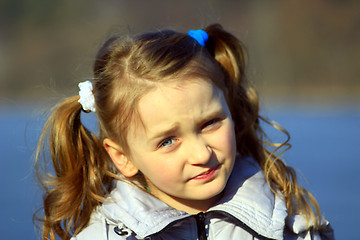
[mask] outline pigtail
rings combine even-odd
[[[236,84],[244,77],[245,63],[245,54],[244,47],[240,41],[235,37],[231,34],[227,32],[218,24],[214,24],[209,26],[204,29],[209,35],[209,39],[206,45],[207,50],[212,54],[215,59],[222,67],[229,76]]]
[[[313,196],[307,191],[298,185],[296,173],[293,168],[287,166],[281,161],[280,156],[291,146],[288,142],[290,137],[286,130],[277,124],[262,118],[259,114],[259,106],[258,95],[246,78],[245,73],[245,51],[242,43],[234,36],[226,31],[218,24],[214,24],[203,29],[209,34],[209,41],[205,44],[208,51],[220,65],[225,75],[225,92],[235,125],[235,129],[237,138],[237,149],[240,154],[246,156],[252,156],[257,160],[264,171],[265,177],[272,191],[276,194],[284,198],[290,215],[300,214],[304,214],[308,222],[312,221],[316,228],[320,225],[321,219],[321,213],[317,202]],[[288,138],[285,142],[279,144],[275,143],[267,143],[265,140],[265,135],[260,126],[260,119],[286,134]],[[272,151],[267,149],[268,146],[276,148]],[[278,154],[279,148],[284,150]]]
[[[76,234],[86,227],[90,219],[91,214],[95,207],[99,205],[103,199],[103,196],[112,189],[111,167],[105,151],[99,139],[81,124],[81,106],[78,102],[79,97],[75,96],[67,99],[56,107],[46,124],[40,139],[36,154],[36,165],[37,175],[45,191],[43,198],[43,206],[44,218],[40,217],[34,216],[36,220],[42,222],[42,239],[48,239],[55,240],[56,234],[62,239],[70,239],[72,234]],[[49,172],[46,168],[47,164],[45,160],[48,153],[52,159],[53,175],[48,174],[44,175],[41,170]],[[43,154],[45,169],[41,169],[40,158]],[[50,151],[45,151],[47,143]]]

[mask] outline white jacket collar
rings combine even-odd
[[[254,160],[250,158],[237,159],[232,174],[224,191],[224,195],[218,204],[207,211],[222,211],[230,214],[264,237],[280,239],[283,237],[283,232],[285,223],[285,219],[287,215],[285,203],[271,192],[264,178],[262,171]],[[158,232],[174,221],[191,216],[185,212],[179,211],[171,207],[147,193],[125,182],[118,181],[117,186],[110,195],[109,200],[100,207],[99,213],[104,216],[109,223],[121,226],[125,225],[135,232],[138,236],[143,238],[147,236]]]
[[[255,161],[251,158],[244,159],[239,159],[237,164],[235,166],[224,193],[224,197],[219,204],[209,209],[208,211],[218,210],[227,212],[239,220],[259,234],[265,237],[278,239],[282,239],[285,223],[285,219],[287,216],[287,211],[285,202],[272,193],[264,177],[263,172]]]

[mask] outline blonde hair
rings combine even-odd
[[[146,33],[132,38],[113,37],[108,40],[98,52],[94,66],[94,93],[96,105],[96,111],[100,127],[99,139],[81,124],[81,106],[78,102],[79,96],[69,98],[55,107],[53,112],[46,124],[37,149],[36,160],[40,181],[44,187],[44,217],[37,219],[43,222],[42,238],[54,240],[56,234],[63,239],[69,239],[71,235],[79,233],[88,224],[92,212],[103,201],[105,196],[114,188],[114,178],[118,178],[119,174],[109,159],[102,143],[102,139],[109,138],[117,142],[125,152],[129,151],[126,140],[128,126],[133,123],[137,114],[137,105],[140,98],[158,84],[167,81],[181,81],[184,76],[192,75],[201,76],[211,81],[224,92],[234,121],[238,153],[244,156],[252,156],[260,165],[273,192],[284,198],[290,214],[302,213],[319,225],[320,212],[316,201],[309,192],[298,186],[295,171],[283,163],[276,155],[277,149],[286,146],[287,142],[274,146],[278,148],[272,152],[266,148],[265,135],[260,126],[260,122],[258,96],[248,81],[245,74],[245,54],[243,44],[235,37],[226,31],[217,23],[203,29],[210,35],[205,47],[200,46],[196,41],[187,35],[170,30]],[[42,175],[40,169],[40,155],[46,152],[46,143],[48,143],[55,175]],[[144,183],[139,176],[128,180],[143,188]]]

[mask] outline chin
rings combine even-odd
[[[217,183],[217,186],[212,186],[204,187],[202,188],[207,188],[207,191],[204,190],[206,189],[201,189],[204,191],[198,191],[199,193],[197,201],[198,200],[205,200],[219,197],[219,196],[223,191],[225,189],[226,183],[225,184],[221,184]]]

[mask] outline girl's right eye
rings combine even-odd
[[[159,144],[159,148],[164,147],[168,147],[174,143],[175,143],[176,140],[173,138],[168,138],[164,140]]]

